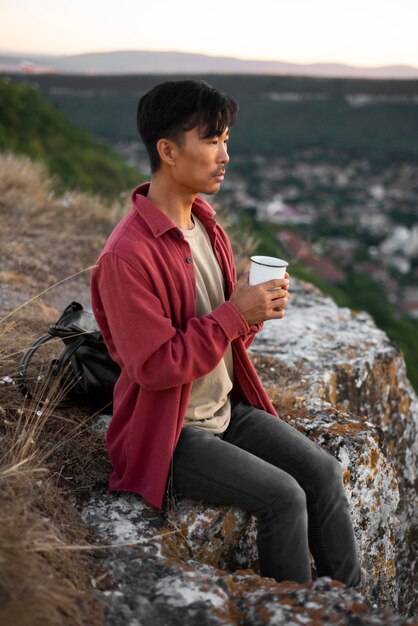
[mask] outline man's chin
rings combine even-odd
[[[215,183],[210,185],[207,189],[201,191],[203,192],[200,193],[204,193],[206,195],[213,195],[219,192],[221,185],[220,181]]]

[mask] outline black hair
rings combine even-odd
[[[182,133],[199,126],[202,139],[221,135],[227,127],[231,127],[235,122],[238,105],[232,98],[212,87],[204,81],[188,80],[180,81],[169,81],[159,84],[143,95],[139,101],[137,111],[137,127],[148,153],[152,172],[158,171],[160,164],[160,159],[156,146],[159,139],[164,137],[180,142]]]

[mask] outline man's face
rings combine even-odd
[[[177,184],[192,194],[201,193],[210,195],[218,192],[225,173],[225,167],[229,160],[227,145],[229,134],[228,127],[222,135],[203,139],[201,138],[198,126],[183,133],[180,143],[176,143],[175,154],[175,165],[172,169],[171,173]]]

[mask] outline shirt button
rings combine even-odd
[[[191,257],[188,257],[185,259],[188,264],[191,264],[193,261]]]
[[[181,231],[176,231],[176,235],[177,237],[181,237]]]

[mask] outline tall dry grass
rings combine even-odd
[[[78,437],[85,427],[82,421],[58,413],[57,407],[65,391],[56,378],[51,385],[46,378],[30,400],[21,396],[16,386],[17,366],[21,353],[28,345],[31,323],[43,306],[31,302],[32,311],[14,311],[7,321],[0,323],[0,446],[0,491],[1,495],[0,524],[0,626],[19,626],[98,625],[103,623],[103,609],[95,597],[91,579],[95,572],[86,554],[81,555],[68,550],[73,544],[89,546],[90,539],[77,511],[74,498],[57,487],[50,461],[62,446],[68,445],[70,439]]]
[[[34,163],[26,157],[0,153],[0,212],[2,223],[0,234],[0,248],[2,252],[2,262],[0,268],[0,309],[2,302],[2,292],[6,295],[10,310],[15,308],[16,304],[24,302],[47,286],[51,285],[94,264],[113,226],[127,208],[124,198],[117,202],[108,203],[101,197],[69,191],[57,196],[54,190],[54,180],[42,164]],[[74,293],[88,294],[88,278],[82,276],[71,283]],[[58,295],[65,292],[56,290],[44,302],[56,306]]]
[[[59,626],[98,625],[103,623],[103,608],[94,594],[95,579],[103,575],[95,558],[88,550],[93,540],[84,526],[77,508],[81,493],[86,494],[95,482],[106,479],[109,469],[102,438],[90,428],[93,416],[78,410],[61,411],[57,408],[65,389],[56,381],[42,380],[31,400],[22,398],[16,384],[18,366],[21,356],[35,338],[45,333],[47,325],[57,319],[59,313],[53,303],[57,293],[68,303],[81,290],[87,291],[89,276],[79,276],[65,283],[60,281],[93,264],[121,209],[117,204],[110,206],[100,199],[85,195],[68,193],[58,197],[53,192],[53,181],[44,167],[26,158],[0,154],[0,213],[3,227],[0,236],[2,259],[0,273],[0,448],[0,626]],[[42,297],[37,295],[55,283],[61,283]],[[96,457],[89,461],[89,451]]]

